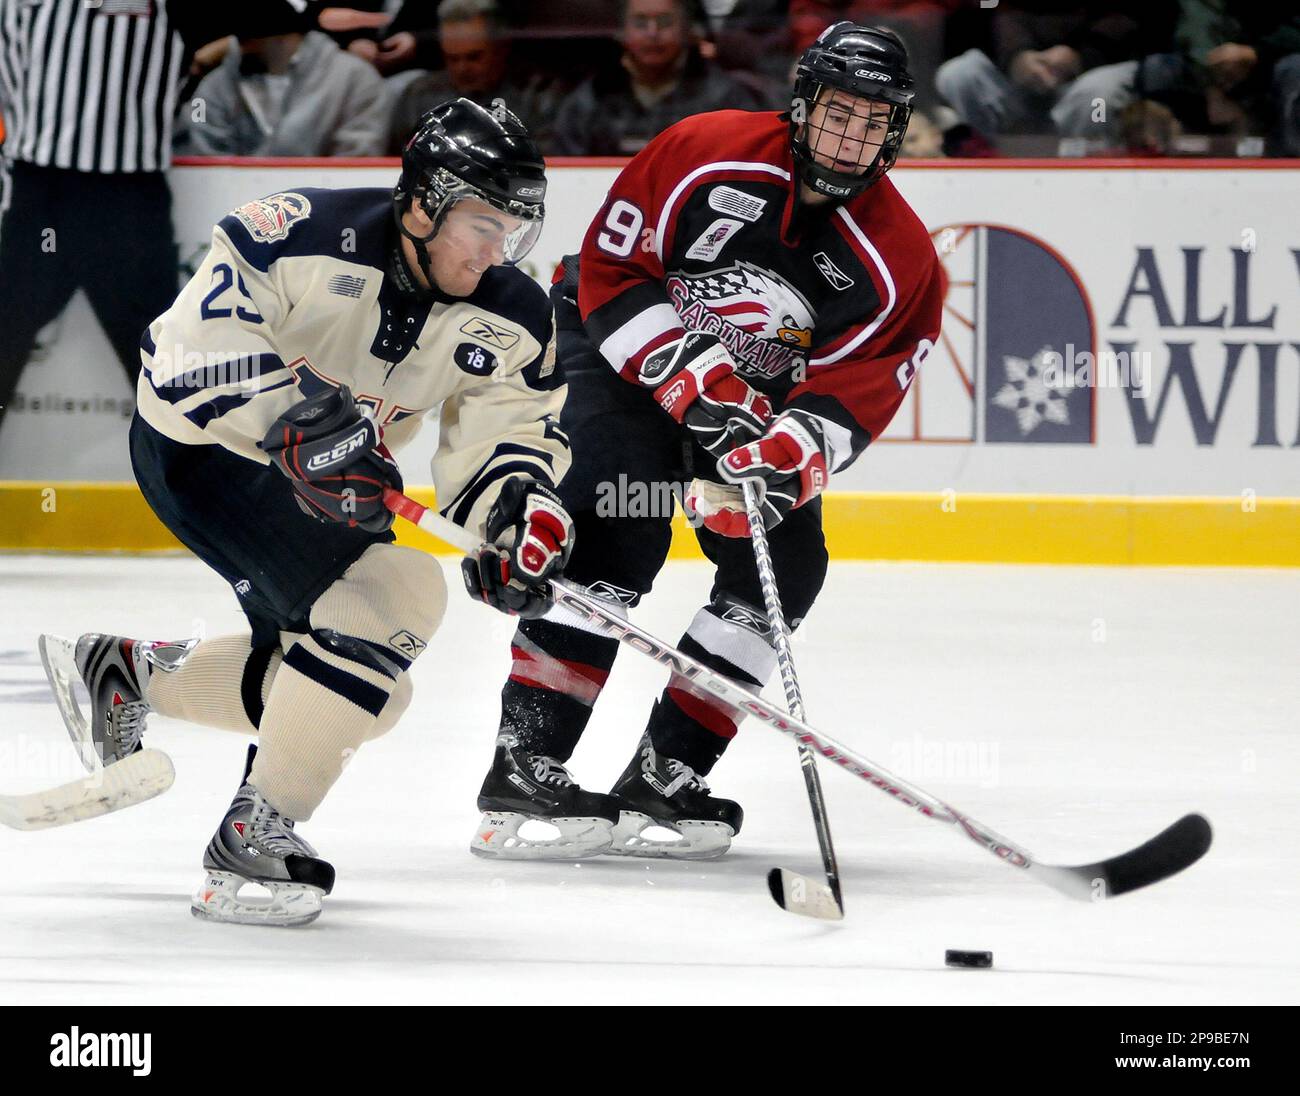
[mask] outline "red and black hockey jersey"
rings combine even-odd
[[[813,209],[795,201],[797,182],[785,123],[778,114],[723,111],[690,117],[656,137],[620,174],[586,236],[581,255],[578,304],[589,335],[613,367],[632,382],[645,355],[692,329],[715,333],[730,350],[742,377],[772,398],[777,408],[798,407],[823,419],[831,450],[830,469],[842,469],[885,429],[900,404],[913,375],[938,337],[942,304],[941,272],[929,233],[886,177],[843,206]]]

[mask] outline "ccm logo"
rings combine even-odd
[[[340,461],[353,451],[367,446],[370,436],[370,427],[366,425],[358,429],[356,433],[333,446],[328,452],[315,455],[307,463],[307,470],[311,472],[318,471],[332,466]]]
[[[670,411],[686,390],[687,384],[687,378],[683,378],[678,381],[661,397],[660,401],[661,405],[665,411]]]
[[[888,82],[892,79],[889,75],[868,70],[858,69],[855,73],[856,76],[863,78],[875,80],[883,82]]]

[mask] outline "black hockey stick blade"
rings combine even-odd
[[[1094,901],[1115,897],[1163,880],[1185,869],[1204,856],[1212,844],[1212,828],[1204,816],[1194,813],[1185,816],[1143,844],[1125,853],[1092,864],[1073,867],[1033,864],[1029,871],[1069,896]]]
[[[838,921],[844,918],[843,902],[837,887],[833,888],[825,882],[814,880],[783,868],[772,868],[767,877],[770,891],[775,902],[783,909],[789,912],[822,920]]]

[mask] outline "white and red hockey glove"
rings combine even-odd
[[[822,426],[815,417],[797,409],[782,412],[759,440],[729,451],[718,462],[719,474],[728,482],[739,485],[747,480],[755,482],[758,487],[765,527],[771,531],[792,510],[804,505],[823,491],[829,480],[827,444]],[[719,505],[713,515],[697,512],[706,527],[725,536],[742,537],[750,535],[742,497],[732,505]]]
[[[572,550],[574,537],[571,518],[554,490],[536,481],[514,476],[506,480],[487,515],[486,532],[490,542],[462,561],[462,573],[469,594],[507,614],[529,618],[541,616],[549,606],[548,579],[562,572]]]
[[[730,353],[715,336],[702,332],[690,332],[682,338],[655,351],[646,357],[637,376],[641,383],[653,389],[655,399],[676,421],[684,426],[704,449],[714,455],[721,454],[760,435],[773,415],[769,399],[737,376],[735,363]]]

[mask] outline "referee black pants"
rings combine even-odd
[[[177,253],[171,215],[171,194],[164,175],[158,172],[101,174],[41,167],[17,161],[12,168],[11,204],[0,223],[0,426],[41,328],[60,315],[77,289],[83,289],[132,386],[140,371],[140,337],[145,328],[172,304],[178,289]]]

